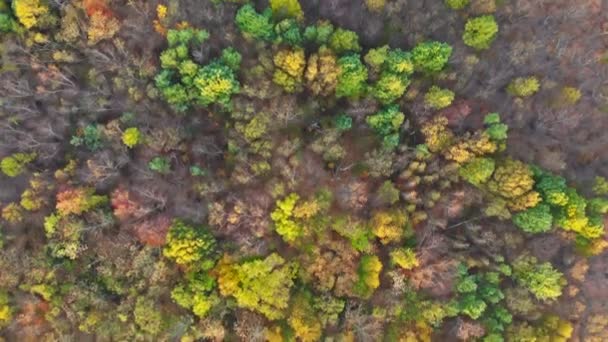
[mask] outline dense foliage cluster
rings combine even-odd
[[[444,0],[438,9],[461,21],[454,45],[432,39],[442,35],[414,32],[404,41],[390,16],[406,14],[407,1],[366,0],[352,7],[376,19],[387,18],[376,37],[385,36],[380,45],[369,42],[375,34],[323,18],[329,2],[313,15],[313,3],[295,0],[271,0],[262,5],[244,0],[184,1],[128,1],[128,6],[105,0],[51,1],[39,0],[0,1],[0,121],[0,340],[201,341],[468,341],[566,341],[583,329],[591,342],[606,340],[608,316],[590,314],[583,301],[599,292],[585,277],[600,274],[607,243],[608,180],[595,174],[592,182],[568,177],[556,167],[513,153],[522,124],[504,105],[498,114],[490,94],[470,99],[465,90],[473,83],[484,83],[469,75],[499,39],[504,16],[494,15],[498,1]],[[536,92],[553,92],[550,109],[568,114],[587,94],[574,87],[551,84],[534,76],[513,78],[511,73],[500,86],[515,105],[528,110]],[[592,159],[586,150],[574,159]],[[459,80],[463,68],[469,79]]]

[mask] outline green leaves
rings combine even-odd
[[[338,82],[336,88],[336,97],[339,98],[343,97],[352,98],[357,98],[363,95],[367,87],[366,83],[368,76],[367,68],[363,64],[360,59],[360,54],[351,54],[338,59],[338,65],[340,69],[338,76]]]
[[[400,111],[398,105],[392,105],[373,115],[368,116],[366,119],[367,124],[379,135],[382,137],[382,146],[388,149],[393,149],[399,145],[399,130],[405,119],[405,115]]]
[[[499,29],[494,17],[491,15],[485,15],[475,18],[469,19],[465,25],[465,28],[463,36],[463,40],[465,44],[478,50],[488,49],[495,39]]]
[[[265,10],[262,14],[258,14],[251,4],[246,4],[239,9],[235,18],[235,22],[237,26],[245,36],[251,37],[255,39],[260,39],[266,41],[271,41],[274,36],[274,27],[271,20],[272,16],[272,11],[269,9]]]
[[[466,163],[459,168],[459,172],[460,176],[468,182],[476,186],[478,186],[488,181],[494,172],[495,168],[495,163],[494,159],[490,158],[476,158],[471,161]]]
[[[212,259],[216,258],[216,240],[203,226],[195,226],[189,225],[180,220],[176,219],[173,222],[167,235],[167,243],[163,250],[164,255],[179,264],[192,266],[195,270],[200,268],[207,269],[214,264],[202,263],[206,259]],[[193,264],[199,262],[198,266]]]
[[[553,219],[550,209],[550,206],[542,203],[534,207],[514,215],[513,220],[514,224],[527,233],[541,233],[549,231],[552,227]]]
[[[423,73],[430,74],[436,73],[442,70],[447,63],[452,53],[452,47],[445,43],[431,41],[419,44],[412,50],[412,56],[415,68],[415,70]]]
[[[556,299],[561,295],[563,286],[567,283],[561,272],[553,268],[551,264],[547,262],[543,263],[539,263],[535,257],[527,256],[521,256],[513,264],[514,277],[520,285],[526,288],[538,299],[543,301]]]

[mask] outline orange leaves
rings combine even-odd
[[[97,206],[106,202],[107,200],[106,196],[95,195],[95,190],[92,188],[80,187],[78,188],[72,188],[59,192],[56,197],[57,201],[56,208],[58,212],[61,216],[65,216],[73,214],[75,215],[79,215]]]
[[[112,192],[111,197],[111,205],[113,209],[114,214],[120,221],[124,221],[129,219],[135,217],[141,216],[142,212],[142,208],[140,204],[135,200],[129,191],[123,188],[118,188]]]

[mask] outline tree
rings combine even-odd
[[[2,328],[8,325],[12,320],[12,310],[10,306],[9,305],[9,298],[8,294],[4,291],[0,289],[0,328]]]
[[[508,125],[501,123],[500,114],[498,113],[488,113],[484,118],[484,124],[487,126],[485,131],[488,135],[493,141],[502,142],[506,141],[507,137],[508,129]]]
[[[477,50],[484,50],[489,48],[491,44],[495,39],[499,29],[494,17],[491,15],[485,15],[483,16],[469,19],[465,25],[465,29],[463,35],[463,40],[465,44]]]
[[[143,297],[138,297],[133,312],[134,320],[138,327],[144,332],[153,336],[157,335],[163,331],[163,320],[161,312],[157,309],[155,305],[153,300]]]
[[[380,76],[379,80],[375,83],[371,89],[371,93],[377,100],[383,104],[389,104],[393,102],[402,97],[410,83],[410,80],[405,76],[394,74],[389,72],[385,72]]]
[[[526,210],[518,213],[513,216],[513,221],[519,228],[528,233],[541,233],[549,231],[552,227],[553,219],[549,205],[541,203],[534,207],[526,209]]]
[[[12,3],[13,10],[16,16],[19,21],[26,29],[30,29],[40,24],[42,20],[49,15],[49,8],[43,0],[14,0]]]
[[[403,237],[409,234],[408,229],[408,217],[404,211],[397,209],[391,209],[393,210],[378,211],[374,212],[370,221],[370,226],[372,231],[380,240],[382,244],[387,244],[401,241]]]
[[[498,165],[492,177],[488,182],[488,187],[492,192],[505,198],[512,199],[523,195],[532,190],[534,185],[533,172],[527,165],[520,161],[512,159],[507,159]]]
[[[248,261],[239,264],[231,263],[225,256],[217,268],[218,282],[220,293],[224,296],[231,296],[235,298],[239,307],[256,311],[261,313],[271,320],[282,319],[289,304],[290,292],[297,269],[295,264],[287,263],[279,254],[273,253],[265,258]]]
[[[76,135],[74,135],[70,141],[71,145],[79,147],[84,145],[88,149],[91,151],[97,151],[103,148],[104,143],[103,138],[104,134],[100,125],[93,124],[89,124],[82,128],[78,128]]]
[[[476,158],[464,164],[459,168],[459,172],[460,176],[473,185],[478,186],[487,182],[490,178],[494,172],[495,168],[495,163],[494,159],[490,158]]]
[[[190,271],[187,272],[182,283],[174,288],[171,292],[171,298],[179,305],[187,309],[191,309],[196,316],[200,317],[205,317],[210,310],[219,300],[216,294],[212,292],[216,284],[215,279],[206,272],[215,264],[212,262],[207,262],[203,269]]]
[[[278,45],[282,44],[286,44],[295,47],[300,47],[303,42],[303,37],[301,33],[300,25],[298,23],[295,19],[285,19],[277,23],[274,28],[276,36],[274,43]]]
[[[172,224],[168,232],[166,245],[163,250],[163,254],[168,258],[174,260],[177,264],[198,267],[204,267],[206,263],[213,263],[216,255],[216,247],[217,243],[214,237],[208,231],[206,227],[189,225],[179,219],[175,219]],[[203,263],[197,266],[196,263]]]
[[[24,172],[28,164],[35,160],[36,156],[36,153],[28,153],[30,154],[22,153],[16,153],[9,156],[3,158],[0,162],[0,168],[4,174],[10,177],[15,177]]]
[[[229,104],[232,95],[238,93],[240,89],[240,86],[232,69],[218,61],[202,67],[199,71],[194,80],[194,84],[199,91],[198,102],[207,107],[210,103],[218,103],[225,106]]]
[[[521,256],[514,261],[513,266],[513,275],[515,279],[522,286],[526,288],[538,299],[543,301],[556,299],[561,295],[563,286],[565,285],[566,281],[562,274],[553,268],[551,264],[547,262],[543,263],[539,263],[535,257],[527,256]]]
[[[273,79],[274,82],[282,87],[288,92],[294,92],[300,89],[302,84],[304,71],[306,64],[306,60],[304,50],[300,48],[297,48],[292,50],[280,50],[274,57],[274,63],[276,67]]]
[[[328,43],[331,36],[334,30],[333,26],[330,22],[325,20],[321,20],[314,25],[306,27],[304,31],[304,39],[309,42],[313,42],[317,45],[325,45]]]
[[[390,180],[387,180],[379,187],[377,195],[379,199],[383,204],[387,204],[391,205],[399,201],[399,191]]]
[[[134,127],[132,127],[125,130],[122,135],[122,141],[127,147],[132,148],[139,144],[141,141],[142,137],[140,132],[138,128]]]
[[[338,75],[339,71],[336,58],[330,49],[323,47],[321,47],[317,53],[310,56],[307,63],[305,74],[306,85],[315,95],[328,96],[332,94],[336,88]]]
[[[161,174],[168,174],[171,170],[171,165],[168,159],[164,157],[158,156],[152,159],[148,164],[148,168],[153,171],[157,172]]]
[[[426,145],[431,152],[439,152],[443,150],[448,147],[451,143],[454,137],[453,132],[447,127],[448,121],[446,117],[440,116],[436,116],[431,120],[423,124],[421,131],[425,138]]]
[[[282,19],[287,18],[294,18],[301,22],[304,18],[304,14],[298,0],[270,0],[269,5],[272,10],[272,15],[276,18]]]
[[[272,17],[272,10],[268,9],[260,14],[257,13],[254,7],[250,4],[246,4],[238,10],[235,18],[235,22],[237,26],[245,36],[251,37],[255,39],[260,39],[266,41],[271,41],[274,37],[274,27],[271,19]]]
[[[596,176],[594,180],[593,188],[593,192],[598,196],[608,195],[608,181],[605,177]]]
[[[95,195],[95,188],[81,187],[69,188],[56,194],[56,207],[58,214],[62,216],[75,215],[79,215],[108,202],[107,196],[99,195]]]
[[[412,57],[415,68],[417,71],[429,74],[436,73],[442,70],[447,63],[452,53],[452,48],[448,44],[434,41],[419,43],[412,51]]]
[[[292,193],[284,199],[277,202],[276,209],[271,213],[271,217],[274,223],[276,232],[287,242],[293,242],[298,238],[304,234],[303,227],[293,220],[293,211],[299,198],[299,197],[296,193]]]
[[[359,44],[359,40],[358,36],[356,32],[340,28],[337,28],[330,37],[329,42],[329,47],[338,55],[342,55],[346,53],[356,53],[361,51],[361,48]]]
[[[445,0],[445,5],[454,10],[458,10],[463,9],[468,5],[470,0]]]
[[[427,106],[433,109],[442,109],[451,105],[455,95],[451,90],[447,89],[443,89],[436,86],[432,86],[426,94],[424,99]]]
[[[375,255],[365,255],[361,257],[358,269],[358,280],[354,287],[354,293],[365,299],[369,298],[380,284],[380,280],[379,276],[383,266],[379,258]]]
[[[405,115],[400,111],[398,105],[393,105],[388,107],[387,107],[375,114],[367,117],[366,120],[367,124],[382,138],[383,147],[390,150],[398,146],[400,138],[399,137],[399,131],[405,119]]]
[[[352,54],[339,58],[338,63],[339,71],[336,89],[336,97],[339,98],[343,97],[352,98],[359,98],[366,91],[366,82],[368,77],[368,73],[366,68],[360,60],[360,55],[356,54]]]
[[[384,8],[386,1],[384,0],[365,0],[365,4],[368,10],[372,12],[381,12]]]
[[[90,15],[89,19],[88,33],[87,31],[89,45],[94,45],[101,41],[113,38],[120,29],[120,23],[116,18],[112,16],[110,12],[96,11]]]
[[[394,250],[390,253],[391,261],[396,265],[400,267],[405,270],[410,270],[414,268],[419,266],[419,262],[416,254],[414,250],[410,248],[400,248]]]
[[[19,204],[15,203],[9,203],[9,204],[5,206],[2,210],[1,215],[4,220],[8,222],[13,224],[21,222],[24,218],[23,215],[23,211]]]
[[[298,339],[304,342],[311,342],[318,341],[322,334],[322,330],[323,326],[320,321],[317,313],[313,307],[313,301],[312,294],[304,292],[301,292],[294,298],[290,306],[291,308],[291,312],[288,321],[289,325],[293,329],[295,334]]]
[[[507,90],[511,95],[524,98],[534,95],[540,88],[540,84],[537,78],[532,76],[533,77],[519,77],[515,79],[508,85]]]

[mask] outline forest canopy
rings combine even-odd
[[[607,119],[591,115],[608,107],[608,91],[596,87],[591,74],[605,74],[606,57],[586,60],[578,69],[568,65],[587,41],[560,37],[560,43],[521,40],[530,36],[541,6],[528,1],[446,0],[411,2],[400,0],[331,1],[279,0],[148,1],[83,0],[0,0],[0,341],[40,340],[199,341],[605,341],[608,337],[605,279],[607,260],[608,182],[605,171],[606,149],[595,147],[593,141],[604,142],[601,129],[583,126],[585,112],[600,127]],[[575,11],[546,5],[547,16],[540,33]],[[584,55],[602,56],[598,49]],[[565,72],[577,69],[579,78]]]

